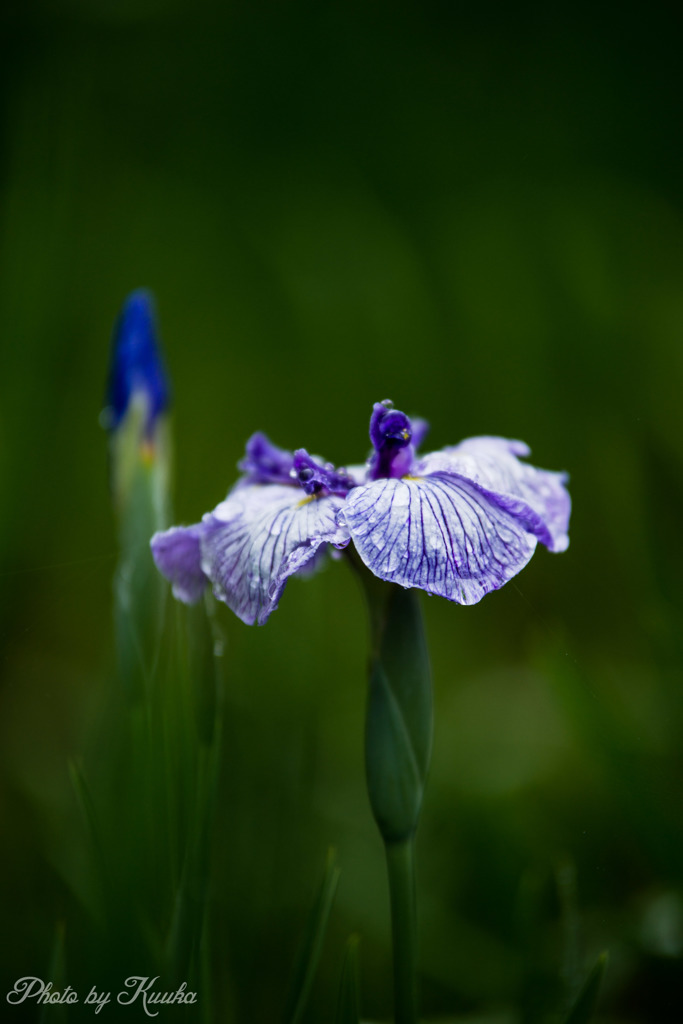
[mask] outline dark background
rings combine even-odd
[[[82,841],[66,760],[87,749],[112,681],[111,595],[117,543],[107,488],[105,435],[99,426],[111,326],[125,294],[141,284],[155,291],[174,394],[177,522],[193,522],[225,495],[248,435],[260,428],[285,448],[305,447],[341,465],[364,460],[371,403],[386,398],[432,422],[426,451],[484,432],[526,440],[539,467],[569,470],[574,508],[569,552],[556,557],[541,549],[521,576],[471,609],[425,599],[437,697],[435,754],[418,843],[423,1006],[430,1018],[469,1013],[506,1022],[536,977],[541,994],[552,987],[573,937],[581,971],[606,947],[612,956],[602,1003],[607,1020],[655,1022],[680,1019],[683,937],[681,574],[683,299],[680,24],[673,5],[397,4],[67,0],[5,5],[0,18],[2,129],[0,217],[0,636],[2,643],[0,706],[0,873],[4,976],[46,975],[54,926],[78,887]],[[347,566],[337,563],[308,582],[293,581],[266,628],[247,628],[225,609],[227,717],[212,896],[221,1020],[275,1021],[329,843],[338,847],[342,878],[309,1020],[331,1017],[345,937],[360,932],[365,1015],[388,1017],[389,946],[382,850],[366,802],[361,754],[367,629],[361,599]],[[534,939],[525,932],[523,906],[531,892],[540,908]]]

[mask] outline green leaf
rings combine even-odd
[[[84,774],[79,764],[74,760],[70,760],[68,764],[69,775],[81,812],[91,844],[95,869],[101,897],[107,914],[111,904],[113,892],[113,882],[103,839],[102,832],[94,801]]]
[[[340,874],[336,861],[336,852],[332,848],[328,853],[325,874],[310,916],[302,948],[298,958],[283,1018],[286,1024],[298,1024],[302,1019],[308,1000],[319,961]]]
[[[57,992],[64,996],[66,989],[66,965],[65,942],[65,925],[60,921],[55,927],[55,934],[47,977],[52,983],[52,993]],[[67,1019],[67,1005],[62,1003],[44,1003],[40,1015],[40,1024],[63,1024]]]
[[[603,976],[605,971],[608,959],[608,952],[602,952],[584,984],[574,1004],[562,1024],[589,1024],[595,1011]]]
[[[575,864],[569,857],[565,856],[556,863],[554,874],[560,910],[560,924],[562,936],[562,962],[561,973],[568,993],[572,996],[578,991],[580,984],[579,932],[580,928]]]
[[[360,1024],[360,1001],[359,936],[353,934],[348,940],[343,964],[335,1024]]]

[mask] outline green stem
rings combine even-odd
[[[349,558],[363,585],[371,619],[371,651],[365,737],[366,775],[371,808],[385,844],[390,892],[394,978],[395,1024],[417,1024],[417,946],[414,844],[430,760],[433,716],[430,666],[420,607],[416,593],[382,581],[369,572],[354,551]]]
[[[417,1024],[417,945],[414,840],[414,834],[403,840],[385,844],[390,893],[394,978],[394,1002],[395,1024]]]

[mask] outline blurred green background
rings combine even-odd
[[[177,522],[193,522],[225,496],[247,437],[259,428],[284,448],[304,446],[340,464],[363,461],[372,402],[386,398],[431,422],[427,451],[481,432],[529,442],[536,466],[570,471],[574,505],[569,552],[556,558],[541,549],[521,576],[471,609],[425,599],[435,681],[436,751],[418,842],[423,1007],[431,1019],[528,1020],[553,999],[561,970],[586,970],[603,947],[612,955],[601,1005],[605,1021],[678,1021],[683,977],[681,572],[683,303],[680,20],[670,5],[257,2],[162,0],[16,1],[0,13],[2,116],[0,295],[0,602],[1,606],[0,785],[3,994],[23,973],[46,977],[55,922],[69,919],[86,843],[66,768],[69,756],[106,757],[106,708],[112,679],[111,588],[117,544],[107,486],[105,435],[99,425],[112,324],[125,294],[141,284],[155,291],[174,392]],[[212,905],[219,1020],[276,1022],[329,843],[336,846],[343,875],[307,1020],[330,1020],[346,936],[360,932],[365,1016],[387,1019],[390,959],[383,852],[365,797],[362,746],[367,631],[361,597],[346,564],[333,564],[309,582],[292,581],[266,628],[247,628],[225,609],[226,730],[216,835]]]

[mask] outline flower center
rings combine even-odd
[[[294,454],[293,466],[289,475],[303,488],[307,495],[335,494],[345,496],[355,483],[343,468],[338,470],[330,463],[322,464],[310,456],[305,449],[299,449]]]
[[[394,409],[391,401],[385,401],[374,405],[370,423],[370,438],[375,450],[370,459],[369,466],[370,479],[393,477],[401,477],[408,473],[412,465],[414,457],[414,448],[412,444],[413,431],[411,421],[404,413]]]

